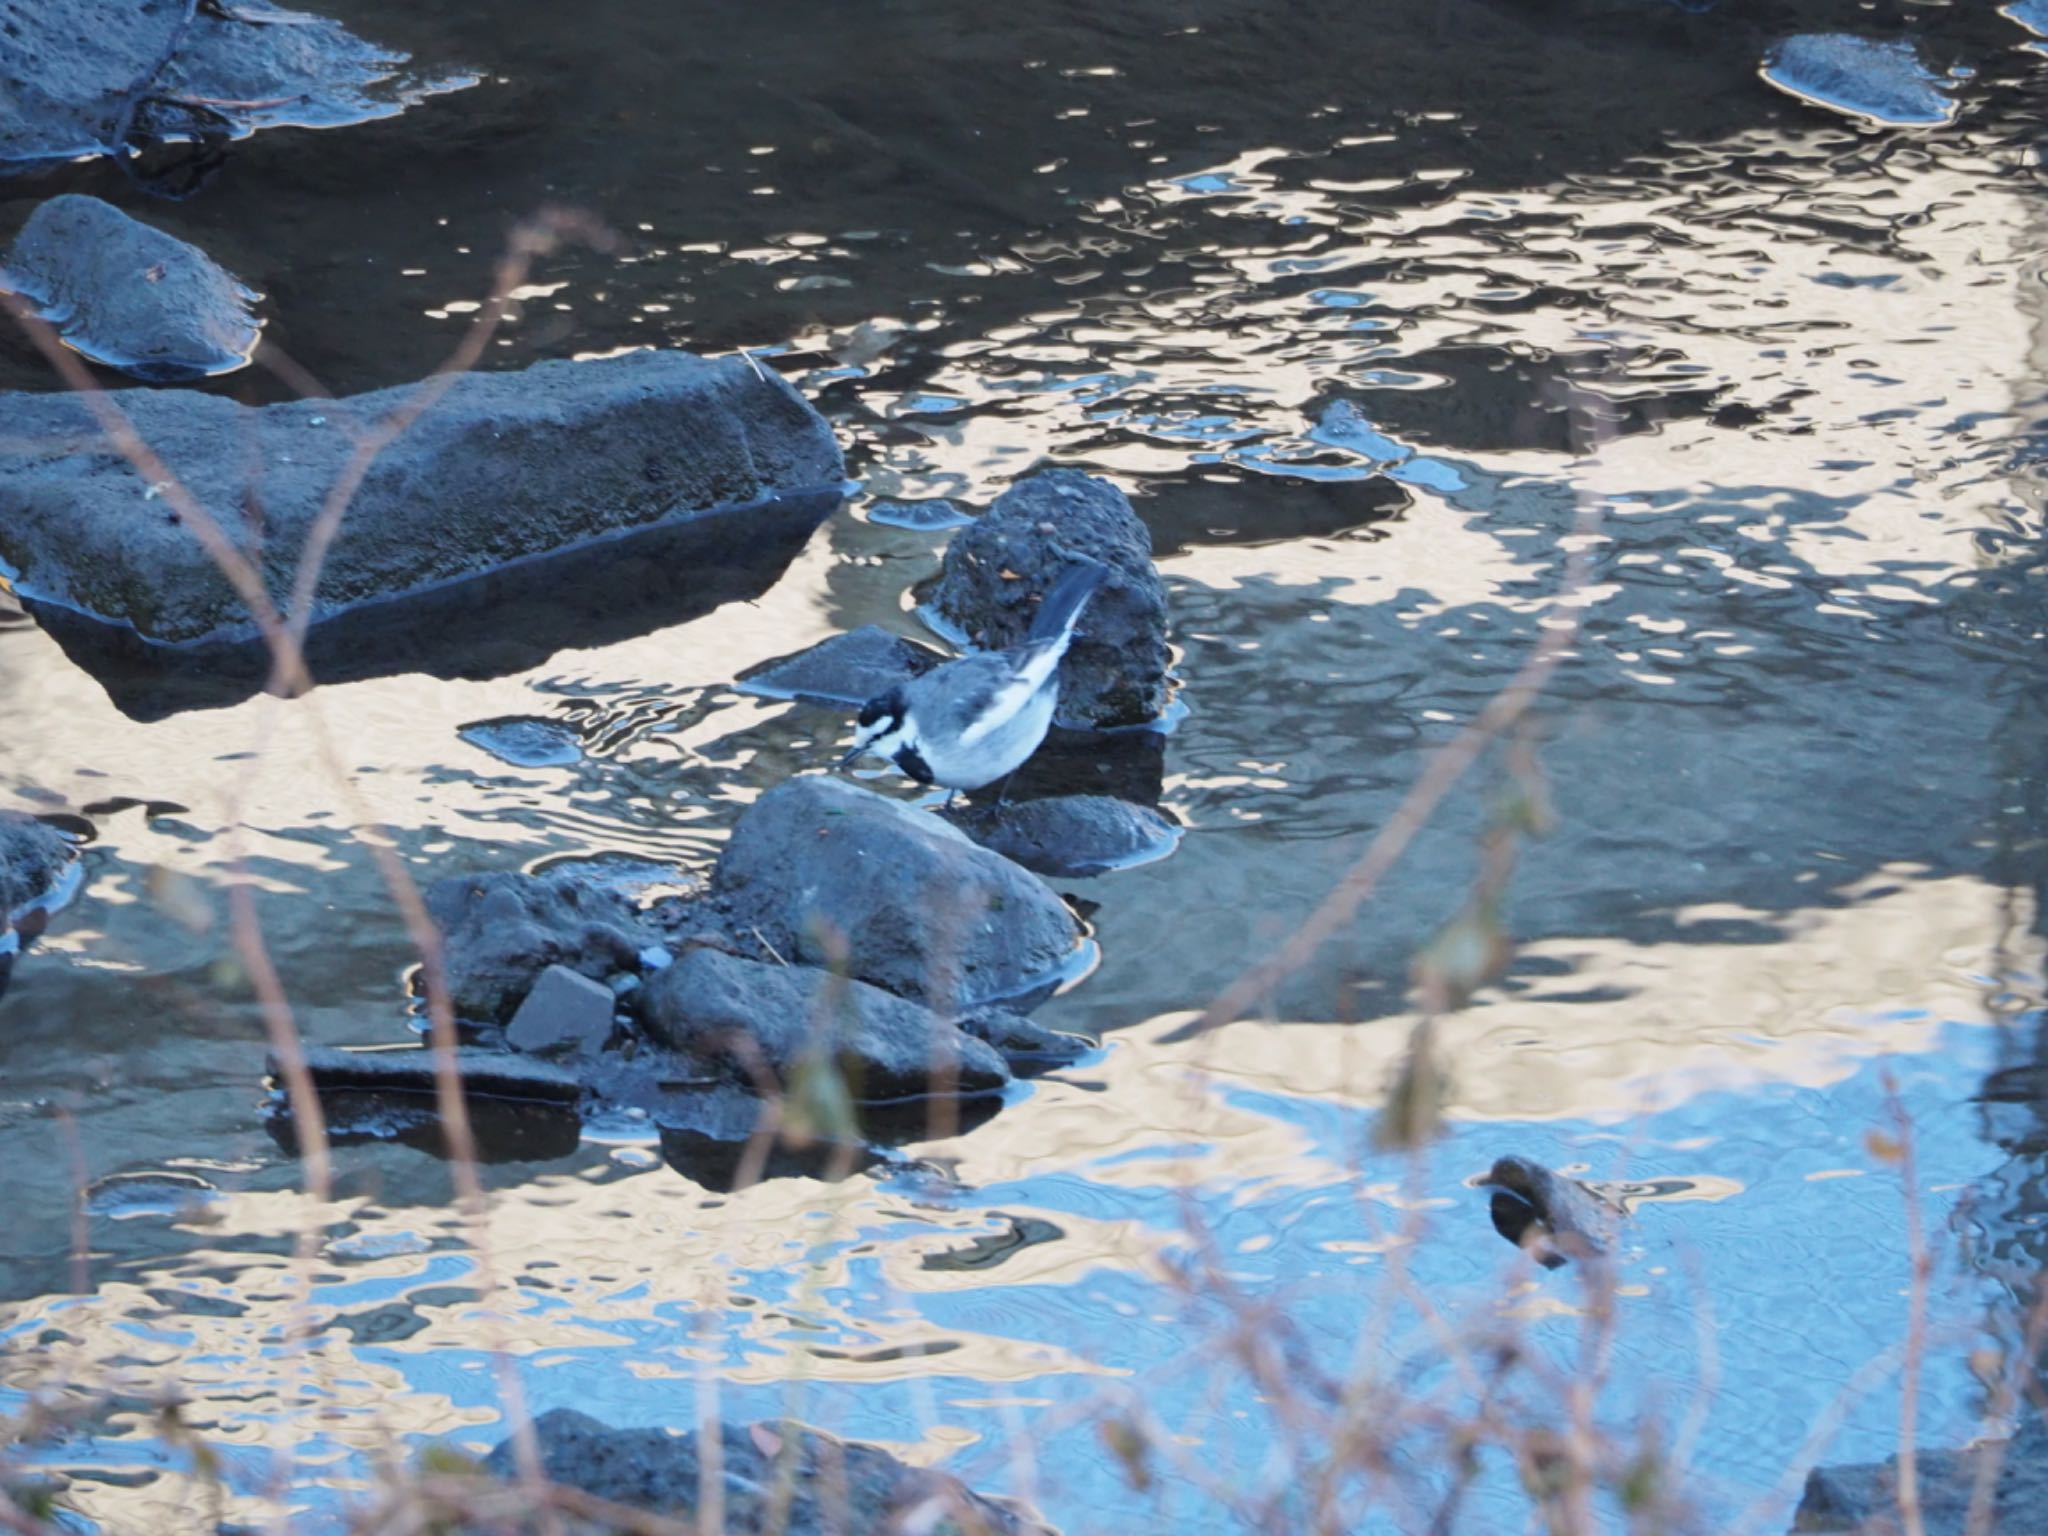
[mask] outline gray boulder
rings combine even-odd
[[[1179,843],[1180,828],[1155,809],[1103,795],[1063,795],[993,806],[964,805],[947,813],[948,819],[978,843],[1038,874],[1054,877],[1085,877],[1146,864],[1169,855]]]
[[[429,887],[425,903],[441,934],[443,964],[454,1010],[461,1018],[485,1024],[509,1021],[542,972],[555,964],[595,980],[641,969],[640,952],[657,942],[631,902],[621,894],[566,875],[544,876],[496,872],[443,878]]]
[[[699,1068],[733,1082],[754,1083],[750,1056],[785,1084],[799,1064],[824,1048],[839,1063],[857,1100],[886,1101],[927,1095],[948,1075],[955,1094],[971,1096],[1000,1091],[1011,1079],[1002,1057],[990,1044],[964,1033],[920,1005],[861,982],[838,978],[812,967],[759,962],[700,947],[656,975],[645,989],[641,1017],[650,1036]]]
[[[2034,1536],[2048,1528],[2048,1429],[2031,1404],[2013,1438],[1963,1450],[1922,1450],[1915,1459],[1922,1528],[1927,1536]],[[1852,1532],[1859,1536],[1898,1536],[1907,1528],[1899,1506],[1897,1458],[1885,1462],[1816,1467],[1809,1473],[1792,1527],[1795,1532]],[[1986,1458],[1995,1458],[1996,1468],[1987,1523],[1973,1527],[1969,1518],[1981,1468]]]
[[[356,1051],[308,1046],[301,1054],[317,1091],[429,1096],[438,1092],[434,1051],[424,1048]],[[574,1104],[583,1091],[579,1080],[561,1068],[520,1055],[496,1051],[464,1048],[457,1051],[457,1069],[466,1095],[555,1104]],[[266,1057],[267,1074],[282,1086],[284,1073],[274,1052]]]
[[[764,500],[838,496],[844,467],[832,430],[787,382],[732,358],[714,361],[670,350],[460,377],[370,466],[323,567],[314,616],[324,620],[375,600],[431,591],[539,555],[596,545],[623,530],[757,515]],[[177,512],[101,436],[85,401],[70,394],[0,395],[6,438],[0,462],[0,560],[17,572],[20,595],[133,627],[144,640],[172,643],[247,637],[253,618]],[[338,400],[295,401],[251,409],[221,396],[137,390],[115,396],[139,434],[260,570],[275,601],[289,594],[301,546],[364,432],[417,400],[432,381]],[[261,505],[261,527],[241,509]]]
[[[1070,912],[1042,882],[1009,860],[978,846],[938,817],[829,776],[813,775],[789,780],[767,793],[742,816],[716,868],[712,890],[737,941],[764,943],[783,959],[801,964],[834,965],[842,948],[848,974],[899,995],[963,1010],[1046,988],[1074,958],[1080,934]]]
[[[75,845],[58,830],[29,816],[0,810],[0,932],[6,932],[8,918],[31,905],[48,899],[66,880],[76,855]]]
[[[716,1469],[721,1481],[724,1528],[732,1536],[890,1536],[906,1531],[980,1532],[993,1536],[1050,1536],[1046,1530],[1003,1505],[984,1498],[944,1473],[910,1466],[879,1447],[844,1441],[789,1421],[766,1421],[749,1426],[722,1423]],[[544,1477],[610,1502],[687,1523],[695,1522],[706,1470],[696,1431],[674,1434],[662,1427],[617,1429],[571,1409],[552,1409],[532,1424]],[[515,1444],[510,1438],[488,1454],[484,1469],[503,1480],[519,1475]]]
[[[477,76],[459,73],[428,79],[401,74],[407,55],[362,40],[334,20],[276,7],[267,0],[238,0],[226,7],[199,6],[185,25],[183,3],[142,6],[135,0],[0,0],[0,163],[70,159],[116,150],[125,101],[140,81],[148,98],[129,112],[124,145],[137,147],[202,131],[237,139],[273,126],[332,127],[393,115],[425,96],[474,84]]]
[[[1165,587],[1153,563],[1150,534],[1123,493],[1107,482],[1074,470],[1056,469],[1020,481],[950,543],[929,602],[938,620],[981,649],[1003,649],[1024,640],[1039,601],[1066,569],[1089,558],[1110,567],[1115,575],[1091,598],[1061,669],[1060,718],[1067,723],[1097,727],[1136,724],[1159,717],[1168,703]]]
[[[259,297],[196,247],[137,220],[98,198],[68,193],[42,202],[19,234],[0,273],[0,284],[25,298],[68,345],[90,359],[152,382],[167,382],[227,373],[248,365],[262,329],[249,308]]]
[[[1054,1030],[1020,1013],[1000,1008],[975,1010],[958,1021],[958,1028],[978,1040],[984,1041],[1000,1053],[1014,1074],[1026,1078],[1060,1067],[1071,1065],[1097,1048],[1097,1042],[1079,1034]]]

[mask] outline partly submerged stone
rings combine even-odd
[[[331,19],[251,0],[189,8],[183,0],[0,0],[0,163],[70,159],[204,136],[242,138],[264,127],[337,127],[396,114],[426,96],[476,84],[477,75],[458,71],[428,78],[404,72],[408,55],[366,41]]]
[[[358,1051],[321,1047],[303,1048],[303,1060],[315,1086],[323,1094],[336,1091],[421,1095],[437,1093],[435,1051],[423,1047]],[[465,1048],[456,1052],[456,1065],[466,1094],[556,1104],[573,1104],[582,1094],[582,1085],[574,1075],[557,1066],[514,1053]],[[284,1072],[274,1053],[266,1059],[266,1071],[282,1088]]]
[[[855,707],[945,661],[944,654],[870,624],[832,637],[801,652],[754,667],[735,681],[738,690],[767,698],[800,699],[816,703]]]
[[[839,1066],[856,1101],[896,1100],[938,1093],[966,1096],[997,1092],[1011,1079],[1004,1060],[991,1045],[956,1028],[922,1006],[875,987],[808,966],[789,966],[698,948],[655,976],[644,989],[641,1014],[649,1036],[692,1064],[732,1082],[756,1083],[758,1067],[785,1085],[808,1059],[829,1059]]]
[[[1048,989],[1075,964],[1080,936],[1072,915],[1047,886],[1020,866],[978,845],[934,815],[826,775],[790,779],[761,797],[740,819],[717,866],[712,889],[733,935],[743,945],[758,941],[789,962],[830,966],[843,960],[847,974],[903,996],[961,1009]]]
[[[1581,1262],[1607,1257],[1618,1238],[1623,1210],[1579,1181],[1563,1176],[1519,1155],[1499,1158],[1479,1184],[1492,1190],[1490,1215],[1497,1232],[1536,1258],[1545,1268],[1556,1268],[1575,1258]]]
[[[506,1023],[543,972],[556,964],[594,980],[640,969],[640,954],[658,941],[631,902],[619,892],[568,875],[538,876],[503,871],[442,878],[427,889],[426,905],[442,937],[442,963],[455,1013],[462,1018],[482,1023]]]
[[[531,1430],[544,1478],[600,1499],[695,1527],[707,1485],[716,1477],[723,1528],[731,1536],[889,1536],[904,1532],[978,1532],[990,1536],[1051,1536],[1045,1529],[939,1471],[911,1466],[877,1446],[844,1441],[790,1421],[719,1425],[716,1457],[704,1453],[697,1430],[677,1434],[664,1427],[617,1429],[572,1409],[556,1408],[534,1419]],[[507,1481],[520,1475],[518,1448],[510,1437],[487,1455],[484,1470]]]
[[[612,1033],[615,997],[610,987],[567,966],[554,964],[542,971],[514,1013],[506,1031],[506,1041],[513,1049],[527,1053],[590,1056],[602,1049]]]
[[[980,649],[1003,649],[1023,641],[1042,597],[1070,566],[1092,559],[1110,567],[1114,575],[1090,600],[1062,666],[1059,717],[1065,722],[1098,727],[1141,723],[1161,716],[1168,702],[1165,588],[1153,562],[1150,534],[1120,489],[1076,470],[1055,469],[1021,480],[949,544],[927,606],[938,623]]]
[[[1070,1066],[1098,1048],[1097,1042],[1082,1035],[1054,1030],[1023,1014],[1001,1008],[986,1008],[974,1011],[958,1021],[959,1029],[995,1048],[1018,1077],[1030,1077],[1059,1067]]]
[[[1953,120],[1959,111],[1950,82],[1929,69],[1910,40],[1885,41],[1845,34],[1810,33],[1791,36],[1771,50],[1762,67],[1762,79],[1780,90],[1817,106],[1889,126],[1940,126]]]
[[[2009,1440],[1993,1440],[1962,1450],[1919,1450],[1915,1466],[1919,1528],[1928,1536],[2026,1536],[2041,1531],[2048,1512],[2048,1426],[2031,1403],[2022,1409],[2019,1427]],[[1858,1536],[1892,1536],[1909,1528],[1900,1500],[1897,1457],[1884,1462],[1814,1467],[1809,1473],[1793,1522],[1793,1531],[1854,1533]],[[1982,1480],[1985,1506],[1972,1517]]]
[[[583,759],[582,739],[572,727],[560,721],[540,717],[510,716],[478,721],[458,727],[457,735],[463,740],[506,763],[526,768],[571,766]]]
[[[964,526],[974,521],[973,515],[951,500],[933,498],[914,500],[875,500],[867,507],[867,520],[876,524],[914,531],[941,531]]]
[[[262,327],[249,308],[259,297],[198,249],[90,195],[64,194],[41,203],[20,232],[0,269],[0,286],[24,297],[65,343],[89,359],[152,382],[169,382],[221,374],[248,366]]]
[[[462,375],[346,398],[246,407],[224,397],[190,392],[128,391],[114,396],[144,442],[261,573],[275,603],[290,593],[303,543],[366,433],[415,409],[421,413],[368,467],[323,566],[313,612],[321,622],[371,603],[431,594],[518,563],[612,540],[625,531],[717,519],[745,529],[771,502],[836,500],[843,482],[841,453],[829,425],[783,380],[736,359],[710,360],[670,350],[579,362],[547,361],[517,372]],[[160,484],[152,484],[103,437],[86,400],[72,394],[0,394],[0,561],[29,605],[81,611],[161,644],[248,637],[254,618]],[[687,589],[697,572],[669,567],[666,584]]]
[[[947,813],[948,819],[978,843],[1040,875],[1076,879],[1140,865],[1168,856],[1178,844],[1181,829],[1155,809],[1102,795],[1063,795],[997,805],[965,805]]]

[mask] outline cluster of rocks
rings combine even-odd
[[[1117,869],[1170,852],[1179,830],[1154,807],[1098,792],[963,805],[943,816],[827,774],[792,778],[767,792],[741,815],[704,889],[644,906],[571,873],[451,875],[430,888],[427,903],[442,936],[441,977],[468,1044],[461,1066],[472,1096],[547,1106],[561,1116],[640,1110],[661,1128],[665,1145],[726,1149],[754,1134],[764,1094],[808,1092],[823,1068],[851,1113],[824,1139],[866,1153],[896,1124],[924,1128],[899,1112],[937,1098],[992,1107],[1013,1079],[1074,1061],[1092,1042],[1035,1024],[1028,1011],[1088,965],[1093,950],[1073,912],[1040,878]],[[1119,491],[1082,475],[1056,471],[1020,483],[949,552],[933,601],[963,633],[988,646],[1010,643],[1028,622],[1031,600],[1076,560],[1100,560],[1117,574],[1091,607],[1074,678],[1063,672],[1062,705],[1078,722],[1127,724],[1167,702],[1164,596],[1142,524]],[[758,672],[748,685],[765,694],[850,706],[939,660],[929,649],[868,629]],[[431,1052],[378,1053],[366,1078],[360,1055],[320,1053],[310,1063],[326,1096],[353,1095],[359,1123],[382,1135],[415,1128],[382,1100],[433,1091]],[[1088,734],[1096,746],[1155,733]]]

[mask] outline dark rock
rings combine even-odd
[[[429,888],[425,902],[442,935],[442,960],[453,1007],[459,1017],[483,1023],[506,1023],[543,970],[558,964],[595,980],[639,968],[639,952],[656,941],[629,900],[618,893],[566,875],[533,876],[509,872],[443,878]]]
[[[843,951],[848,974],[902,996],[965,1008],[1021,996],[1050,986],[1076,958],[1079,934],[1071,914],[1044,884],[1017,865],[978,846],[938,817],[828,776],[812,775],[790,780],[770,791],[742,816],[716,869],[712,888],[734,936],[742,943],[762,942],[787,961],[830,967]]]
[[[582,740],[575,730],[559,721],[536,717],[514,716],[474,722],[457,728],[458,737],[512,766],[530,768],[570,766],[583,759]]]
[[[67,836],[42,821],[19,813],[0,811],[0,932],[6,932],[8,917],[18,917],[24,909],[56,899],[72,877],[77,848]]]
[[[937,619],[980,649],[1003,649],[1023,641],[1040,598],[1068,568],[1090,558],[1110,567],[1115,575],[1089,602],[1061,669],[1060,719],[1069,723],[1099,727],[1135,724],[1157,718],[1168,704],[1165,588],[1152,561],[1150,534],[1122,492],[1104,480],[1059,468],[1020,481],[949,545],[929,604]]]
[[[764,500],[837,494],[844,468],[832,430],[788,384],[737,359],[710,361],[679,352],[642,352],[588,362],[543,362],[522,372],[462,375],[370,466],[323,567],[314,616],[324,622],[357,606],[487,574],[509,564],[669,521],[758,517]],[[0,482],[0,552],[23,599],[132,625],[144,640],[173,643],[250,637],[254,619],[192,532],[101,436],[86,402],[73,394],[0,395],[6,450]],[[199,504],[218,512],[260,503],[262,520],[228,515],[223,530],[260,569],[275,602],[287,597],[305,537],[364,434],[432,385],[411,385],[354,397],[246,407],[224,397],[190,392],[125,391],[115,397],[137,430]]]
[[[857,707],[894,686],[933,668],[947,658],[940,652],[892,634],[873,624],[824,641],[790,656],[767,662],[741,675],[735,685],[740,691],[767,698],[800,699],[823,704]]]
[[[196,247],[137,220],[98,198],[67,193],[42,202],[19,234],[0,273],[0,285],[24,297],[68,345],[90,359],[152,382],[167,382],[228,373],[248,365],[262,329],[249,308],[259,297]]]
[[[2012,1438],[1963,1450],[1920,1451],[1916,1457],[1916,1475],[1923,1532],[1929,1536],[2035,1536],[2048,1528],[2048,1427],[2030,1405],[2023,1423]],[[1791,1528],[1796,1532],[1853,1532],[1860,1536],[1899,1536],[1906,1528],[1898,1503],[1897,1460],[1811,1469]],[[1988,1521],[1972,1528],[1968,1516],[1986,1458],[1996,1464]]]
[[[515,1050],[537,1054],[593,1055],[604,1047],[612,1032],[615,997],[610,987],[558,963],[542,971],[512,1017],[506,1031],[506,1042]]]
[[[1156,810],[1100,795],[1069,795],[989,806],[965,805],[947,813],[948,819],[978,843],[1039,874],[1054,877],[1083,877],[1133,867],[1167,857],[1178,844],[1181,829]]]
[[[307,1046],[302,1054],[315,1086],[324,1097],[329,1091],[372,1092],[382,1094],[433,1095],[436,1091],[435,1052],[424,1047],[359,1051]],[[582,1096],[582,1083],[573,1074],[549,1063],[506,1052],[464,1048],[457,1051],[457,1063],[466,1097],[491,1097],[551,1103],[574,1103]],[[266,1072],[282,1086],[282,1071],[274,1053],[266,1058]]]
[[[467,87],[477,78],[463,73],[428,79],[400,75],[407,55],[366,42],[333,20],[274,7],[268,0],[238,0],[226,7],[199,6],[180,32],[185,4],[138,5],[135,0],[0,0],[0,163],[62,160],[119,150],[114,141],[125,99],[140,83],[152,99],[138,104],[127,125],[130,146],[201,134],[241,138],[268,126],[333,127],[393,115],[427,95]],[[177,44],[152,79],[149,72],[173,41]]]
[[[1522,1247],[1547,1268],[1557,1268],[1572,1259],[1587,1261],[1606,1257],[1618,1236],[1622,1210],[1583,1184],[1518,1156],[1499,1158],[1479,1185],[1493,1190],[1490,1206],[1491,1219],[1502,1236]]]
[[[964,526],[974,521],[974,516],[954,502],[944,499],[921,499],[917,500],[877,500],[870,503],[867,509],[868,520],[877,524],[915,531],[940,531]]]
[[[927,1008],[875,987],[809,967],[759,962],[700,947],[654,977],[645,988],[643,1019],[649,1035],[687,1061],[733,1082],[752,1082],[757,1064],[784,1084],[829,1032],[830,1049],[857,1100],[898,1100],[946,1090],[964,1097],[1000,1091],[1011,1079],[1003,1059],[991,1045],[941,1020]]]
[[[878,1447],[838,1439],[789,1421],[766,1421],[750,1426],[722,1423],[717,1471],[721,1480],[725,1530],[734,1536],[887,1536],[908,1530],[1014,1536],[1047,1532],[1002,1505],[983,1498],[943,1473],[910,1466]],[[608,1501],[676,1520],[694,1522],[706,1470],[695,1431],[674,1435],[664,1428],[616,1429],[571,1409],[555,1409],[538,1417],[531,1425],[545,1478]],[[509,1438],[486,1457],[485,1469],[501,1479],[517,1477],[516,1447]]]
[[[958,1021],[959,1029],[996,1049],[1018,1076],[1029,1076],[1073,1064],[1099,1047],[1096,1042],[1084,1036],[1052,1029],[1021,1014],[1005,1009],[980,1009]]]

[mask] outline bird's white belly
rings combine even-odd
[[[1010,719],[967,747],[943,747],[920,740],[918,747],[936,783],[951,789],[975,789],[999,780],[1023,764],[1039,746],[1049,728],[1057,702],[1058,690],[1056,676],[1033,694],[1025,706]]]

